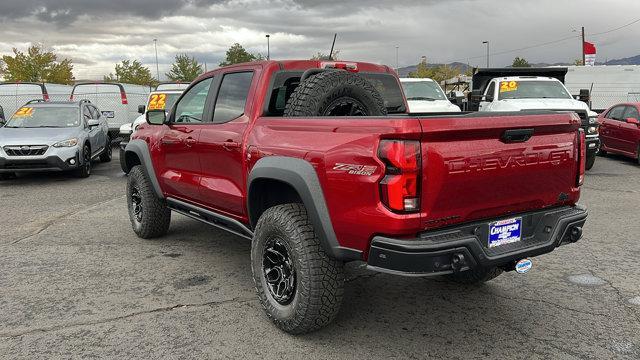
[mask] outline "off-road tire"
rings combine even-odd
[[[585,170],[590,170],[594,165],[596,158],[596,154],[594,153],[590,155],[587,155],[586,158]]]
[[[284,116],[288,117],[311,116],[331,116],[326,112],[331,109],[336,102],[344,101],[356,103],[362,111],[354,115],[367,116],[383,116],[388,113],[382,96],[368,80],[356,74],[345,71],[325,71],[312,76],[304,80],[293,92],[285,107]],[[355,114],[343,114],[346,116]]]
[[[159,237],[165,235],[169,228],[171,220],[171,212],[167,205],[165,200],[158,198],[149,179],[141,165],[137,165],[131,169],[128,178],[126,192],[127,190],[127,202],[129,217],[134,231],[139,238],[148,239]],[[137,193],[142,206],[140,216],[137,216],[134,212],[134,193]]]
[[[467,285],[480,284],[491,280],[497,277],[503,273],[503,269],[495,267],[489,268],[476,268],[465,271],[455,273],[447,275],[446,276],[447,279],[454,282]]]
[[[89,145],[85,144],[80,155],[80,161],[79,166],[74,172],[75,176],[79,178],[88,178],[91,174],[92,169],[91,152]]]
[[[110,162],[112,159],[112,152],[113,150],[111,141],[111,137],[107,137],[107,141],[105,147],[102,154],[100,156],[100,161],[103,162]]]
[[[266,210],[259,219],[253,236],[251,254],[252,271],[255,287],[261,303],[267,315],[278,328],[290,334],[301,334],[311,332],[326,326],[335,318],[341,306],[344,283],[343,263],[332,258],[325,252],[310,221],[305,208],[302,204],[292,203],[272,207]],[[295,287],[290,302],[284,305],[275,300],[267,284],[263,269],[264,255],[267,245],[276,238],[285,245],[295,269]]]
[[[127,168],[126,161],[126,156],[125,152],[121,147],[119,150],[119,160],[122,171],[126,174],[130,173],[129,172]]]

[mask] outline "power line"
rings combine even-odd
[[[582,35],[574,35],[568,37],[546,42],[519,48],[490,53],[491,56],[500,55],[521,51],[544,46],[551,45],[574,39],[574,40],[580,37]],[[586,34],[589,36],[597,36],[607,34],[625,28],[634,24],[640,22],[640,18],[626,24],[606,31],[596,33]],[[453,60],[447,61],[447,63],[464,61],[470,59],[486,58],[486,55],[480,55],[476,56],[473,56],[461,58]]]

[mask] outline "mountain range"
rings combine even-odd
[[[640,65],[640,55],[634,56],[618,59],[609,60],[605,62],[596,62],[596,65]],[[400,77],[406,77],[411,72],[416,71],[417,65],[402,67],[398,69],[398,73]],[[534,67],[562,66],[566,66],[573,65],[572,63],[532,63],[531,66]],[[470,66],[464,63],[457,62],[447,63],[446,65],[450,67],[456,67],[460,69],[463,74]],[[441,66],[445,64],[428,64],[427,67],[436,67]]]

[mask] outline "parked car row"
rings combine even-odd
[[[14,177],[16,172],[65,171],[72,171],[79,177],[87,177],[91,175],[92,161],[99,158],[103,162],[111,161],[112,149],[107,121],[95,105],[85,99],[76,102],[33,100],[20,107],[0,128],[0,179]]]

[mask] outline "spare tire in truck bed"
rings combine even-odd
[[[297,86],[286,105],[284,116],[288,117],[313,116],[385,116],[387,112],[382,96],[368,80],[354,73],[338,70],[321,72],[306,79]]]

